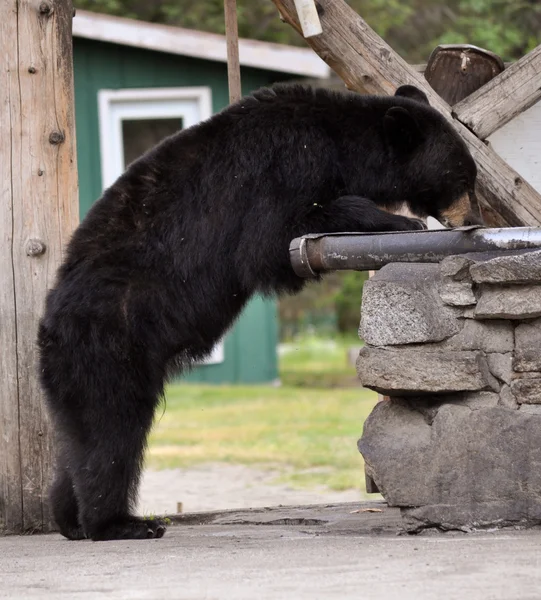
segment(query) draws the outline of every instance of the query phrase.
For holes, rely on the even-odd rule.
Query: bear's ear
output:
[[[408,110],[402,107],[393,107],[388,109],[384,117],[384,126],[386,137],[393,148],[397,148],[403,152],[412,152],[423,140],[423,135],[415,118]]]
[[[428,97],[426,95],[423,91],[411,85],[405,85],[398,87],[395,93],[395,96],[404,97],[429,105]]]

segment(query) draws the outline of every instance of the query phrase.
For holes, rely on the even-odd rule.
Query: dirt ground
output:
[[[169,514],[177,512],[177,503],[182,503],[182,512],[190,512],[220,510],[236,508],[255,508],[269,506],[351,502],[360,501],[363,496],[359,490],[350,490],[337,492],[323,488],[312,490],[293,489],[287,485],[273,483],[280,473],[276,471],[259,469],[241,465],[207,464],[187,469],[175,469],[155,471],[149,470],[144,472],[140,490],[138,510],[139,514]]]

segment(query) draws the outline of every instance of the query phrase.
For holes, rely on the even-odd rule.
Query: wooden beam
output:
[[[468,97],[453,106],[453,115],[473,131],[479,138],[484,139],[541,99],[541,45],[540,45]]]
[[[78,199],[75,139],[71,25],[73,11],[71,0],[6,0],[0,27],[0,54],[3,58],[0,82],[0,238],[0,530],[14,532],[47,530],[50,524],[47,496],[52,458],[52,436],[38,380],[36,334],[47,290],[53,285],[56,270],[69,237],[78,220]]]
[[[239,56],[239,44],[236,0],[224,0],[225,29],[226,31],[228,79],[229,93],[229,103],[237,102],[242,97],[241,86],[241,80]]]
[[[393,94],[397,87],[404,84],[416,85],[426,93],[432,106],[439,110],[455,127],[467,144],[478,166],[478,195],[483,207],[489,207],[491,215],[489,225],[541,225],[541,196],[502,159],[479,139],[466,127],[453,117],[451,109],[435,92],[420,73],[410,66],[385,43],[343,0],[318,0],[323,31],[321,35],[306,40],[319,55],[345,82],[348,89],[378,94]],[[292,0],[273,0],[284,19],[300,33],[300,27]]]

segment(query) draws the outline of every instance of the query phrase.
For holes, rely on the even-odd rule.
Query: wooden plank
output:
[[[480,202],[484,207],[488,206],[491,212],[490,225],[541,225],[541,196],[503,160],[468,129],[452,116],[451,109],[435,92],[421,74],[411,67],[399,56],[342,0],[318,0],[323,31],[321,35],[306,40],[344,81],[349,89],[378,94],[393,94],[397,87],[404,84],[416,85],[426,93],[432,106],[439,110],[455,127],[469,147],[478,166],[479,173],[477,190]],[[293,0],[273,0],[284,19],[300,32]]]
[[[317,11],[315,0],[294,0],[302,31],[303,37],[308,38],[322,33],[321,25]]]
[[[13,213],[11,175],[12,153],[10,132],[20,120],[20,99],[18,86],[11,86],[11,75],[17,71],[17,60],[16,53],[8,50],[17,36],[17,21],[16,4],[13,0],[4,12],[0,25],[0,54],[3,60],[0,75],[0,272],[0,531],[12,528],[16,524],[22,522],[20,455],[18,433],[19,408],[17,400],[18,392],[17,363],[17,331],[14,317],[16,309],[14,276],[12,258],[13,250]]]
[[[541,45],[516,62],[481,88],[454,106],[453,111],[454,116],[472,130],[479,138],[484,139],[541,99]]]
[[[43,531],[49,528],[47,493],[50,477],[52,449],[52,436],[38,380],[36,334],[47,290],[51,287],[66,244],[78,220],[77,170],[75,160],[75,136],[72,64],[71,23],[73,10],[70,0],[9,0],[9,25],[11,36],[1,36],[2,54],[12,66],[5,83],[10,95],[4,107],[11,117],[5,150],[11,157],[10,183],[3,194],[2,230],[11,230],[11,256],[2,260],[11,264],[10,269],[0,271],[2,290],[5,276],[14,296],[0,310],[8,318],[1,324],[10,323],[14,329],[2,351],[5,356],[15,357],[16,370],[14,374],[16,386],[0,377],[2,419],[10,442],[2,449],[10,455],[6,460],[8,469],[1,477],[13,489],[16,479],[15,461],[19,461],[19,498],[9,492],[2,500],[4,528],[9,531]]]
[[[238,29],[236,0],[224,0],[224,8],[227,50],[227,65],[228,73],[229,101],[231,104],[238,101],[242,97],[241,86],[241,80],[239,56],[239,48]]]

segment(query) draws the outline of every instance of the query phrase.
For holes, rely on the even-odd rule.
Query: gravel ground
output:
[[[177,503],[182,503],[182,511],[187,512],[285,505],[293,505],[346,502],[355,502],[363,499],[360,490],[350,490],[338,492],[323,488],[304,490],[294,489],[286,485],[273,483],[279,472],[238,465],[218,464],[207,464],[187,469],[175,469],[155,471],[149,470],[144,472],[141,484],[138,512],[145,514],[169,514],[177,512]]]

